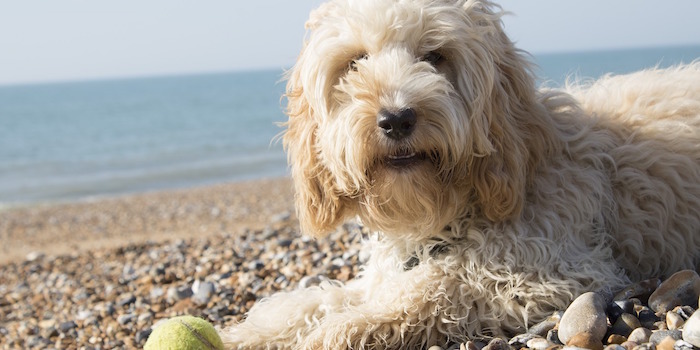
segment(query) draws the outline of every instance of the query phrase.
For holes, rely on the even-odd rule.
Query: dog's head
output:
[[[290,72],[287,90],[289,120],[284,138],[297,193],[297,209],[303,232],[319,236],[331,231],[346,218],[358,214],[366,225],[389,234],[430,235],[462,215],[479,215],[490,220],[505,220],[519,214],[523,201],[530,157],[525,138],[534,131],[528,128],[535,92],[528,61],[504,34],[497,6],[487,1],[441,0],[337,0],[325,4],[312,13],[307,25],[309,34],[297,63]]]

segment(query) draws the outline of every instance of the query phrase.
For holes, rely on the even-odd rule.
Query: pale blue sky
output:
[[[304,34],[303,25],[310,9],[317,7],[323,0],[270,0],[260,1],[226,0],[70,0],[50,1],[28,0],[0,0],[0,84],[207,72],[289,67],[294,62]],[[662,2],[646,0],[600,0],[578,1],[548,0],[505,0],[500,2],[504,8],[515,14],[504,19],[508,33],[518,42],[520,47],[534,53],[687,44],[700,44],[700,0],[670,0]]]

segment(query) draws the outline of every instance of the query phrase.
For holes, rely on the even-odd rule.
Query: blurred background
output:
[[[273,140],[283,130],[276,124],[285,120],[281,96],[284,90],[283,72],[293,64],[301,46],[307,14],[323,1],[317,0],[294,1],[270,0],[264,2],[211,0],[204,2],[163,0],[143,1],[130,0],[110,1],[65,0],[58,2],[27,1],[0,2],[0,206],[81,200],[130,193],[197,186],[287,175],[286,159],[280,143]],[[543,0],[532,2],[507,0],[499,2],[511,14],[504,18],[506,30],[519,47],[532,53],[543,83],[559,85],[570,75],[596,77],[607,72],[623,73],[657,65],[668,66],[700,58],[700,2],[693,0],[659,2],[633,0],[570,2]]]

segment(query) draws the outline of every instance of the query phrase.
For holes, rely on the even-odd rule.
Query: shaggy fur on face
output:
[[[364,244],[372,256],[359,276],[345,285],[335,282],[274,295],[253,306],[245,321],[223,332],[230,346],[244,348],[336,349],[341,348],[417,348],[520,332],[588,291],[612,292],[638,279],[667,276],[680,269],[700,268],[700,64],[605,77],[595,83],[571,85],[562,90],[537,90],[526,54],[515,48],[502,29],[500,8],[486,0],[334,0],[314,11],[308,21],[309,37],[289,77],[287,90],[289,119],[284,139],[295,184],[297,211],[303,233],[321,237],[354,216],[378,234]]]

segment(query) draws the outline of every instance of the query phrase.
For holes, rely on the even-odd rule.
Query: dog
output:
[[[347,283],[326,282],[318,286],[278,293],[256,303],[242,322],[221,332],[228,345],[237,348],[344,349],[415,349],[524,332],[528,326],[566,308],[573,299],[588,291],[611,293],[635,281],[700,267],[700,62],[664,69],[650,69],[623,76],[606,76],[594,82],[571,84],[560,90],[537,88],[528,54],[516,48],[503,31],[501,7],[486,0],[332,0],[311,13],[307,26],[309,33],[297,62],[289,73],[286,94],[289,119],[283,136],[296,192],[295,204],[302,232],[320,238],[354,217],[376,233],[363,246],[371,255],[359,276]]]

